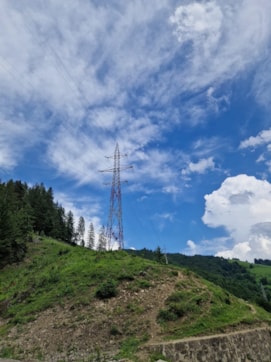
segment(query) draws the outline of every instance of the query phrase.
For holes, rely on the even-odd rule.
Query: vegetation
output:
[[[165,301],[165,307],[159,311],[157,318],[158,322],[162,325],[167,334],[171,335],[174,334],[175,338],[181,338],[205,333],[206,334],[218,332],[228,327],[233,327],[242,324],[250,324],[255,322],[255,316],[252,312],[258,313],[248,303],[234,297],[226,291],[207,281],[197,279],[189,272],[186,280],[176,283],[175,290]],[[260,309],[256,310],[261,314]],[[267,316],[269,313],[263,313]]]
[[[1,316],[10,318],[9,322],[15,324],[24,322],[33,319],[34,313],[45,309],[68,298],[76,303],[85,296],[91,299],[95,297],[102,299],[110,298],[116,295],[118,283],[123,280],[132,280],[141,272],[149,266],[149,262],[145,261],[138,263],[136,258],[128,257],[125,252],[117,251],[112,251],[104,253],[100,253],[97,251],[92,251],[79,247],[72,247],[61,242],[51,239],[43,237],[38,243],[28,243],[28,254],[32,256],[26,259],[22,264],[7,266],[1,271],[0,280],[1,284],[0,305],[2,304],[0,311]]]
[[[79,218],[77,229],[75,231],[74,218],[72,211],[66,213],[63,207],[54,201],[53,192],[52,188],[46,189],[43,184],[37,184],[30,188],[26,183],[11,180],[5,183],[0,183],[0,268],[9,263],[18,262],[25,256],[27,241],[32,238],[32,234],[39,235],[45,235],[56,239],[61,240],[73,245],[78,243],[83,246],[85,245],[84,237],[85,229],[85,221],[83,217]],[[90,239],[88,247],[93,248],[94,244],[94,229],[92,224]]]
[[[95,251],[95,236],[93,224],[89,226],[87,238],[85,243],[85,220],[81,216],[75,229],[72,211],[66,212],[58,203],[54,202],[52,188],[46,189],[43,184],[31,187],[18,181],[9,181],[0,185],[0,357],[28,359],[42,359],[45,352],[49,353],[50,345],[58,346],[56,351],[52,351],[52,359],[57,351],[65,361],[67,354],[74,360],[76,355],[85,348],[85,340],[92,336],[92,348],[86,360],[107,360],[106,354],[100,351],[101,345],[105,349],[114,347],[118,352],[114,358],[127,358],[139,361],[136,356],[139,347],[153,338],[170,339],[209,334],[248,324],[271,322],[271,282],[269,261],[260,259],[254,264],[220,258],[199,256],[189,257],[179,254],[164,254],[159,246],[154,252],[146,249],[139,251],[107,251],[104,226],[100,230],[98,244]],[[28,335],[36,325],[36,334],[42,333],[48,329],[46,336],[40,335],[35,341]],[[75,332],[79,334],[80,338],[71,339]],[[45,315],[52,319],[44,323]]]
[[[237,298],[228,292],[212,283],[202,279],[188,270],[143,259],[123,251],[111,251],[101,252],[67,244],[47,237],[41,237],[38,242],[28,242],[26,258],[18,264],[7,265],[1,270],[0,279],[0,356],[22,359],[33,357],[42,358],[43,353],[48,353],[48,345],[46,351],[41,338],[32,343],[36,345],[27,349],[25,343],[30,339],[27,333],[28,323],[32,326],[30,330],[37,324],[36,334],[48,328],[47,338],[54,338],[54,344],[64,353],[74,353],[85,348],[85,338],[93,333],[94,339],[92,355],[96,356],[101,347],[105,345],[100,355],[113,345],[119,351],[117,357],[133,359],[140,345],[151,340],[151,335],[156,333],[157,323],[160,325],[159,338],[169,339],[214,333],[247,324],[259,323],[263,321],[269,322],[271,318],[270,314],[259,308]],[[86,334],[75,341],[66,335],[63,341],[58,339],[62,334],[71,336],[77,331],[86,330]],[[53,320],[45,327],[43,317],[39,323],[40,316],[49,315],[52,313]],[[7,334],[15,326],[20,337],[9,339]],[[17,346],[17,338],[23,345]],[[22,351],[28,351],[28,355],[22,355]]]
[[[96,291],[95,295],[100,299],[106,299],[114,297],[117,295],[117,291],[115,283],[111,280],[108,280],[100,285]]]
[[[187,256],[180,254],[170,254],[167,254],[168,263],[186,268],[193,271],[205,279],[210,281],[221,287],[230,293],[242,299],[256,303],[270,312],[271,310],[271,278],[269,277],[271,270],[271,266],[267,266],[267,264],[252,264],[245,262],[241,262],[238,260],[229,260],[219,257],[195,255],[197,256]],[[159,247],[154,251],[145,249],[138,251],[127,251],[127,252],[152,260],[157,260],[157,257],[161,258],[161,251]],[[264,287],[264,295],[263,292],[263,285]]]
[[[65,214],[62,207],[54,203],[53,198],[53,193],[50,187],[47,191],[43,185],[36,185],[31,188],[19,181],[13,181],[11,180],[6,183],[0,183],[0,267],[8,263],[21,260],[26,251],[26,242],[31,232],[42,233],[57,238],[65,239],[67,235],[65,221]]]

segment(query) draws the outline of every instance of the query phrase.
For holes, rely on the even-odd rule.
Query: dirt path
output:
[[[183,339],[168,341],[164,341],[161,343],[166,344],[170,344],[174,343],[192,341],[196,341],[207,340],[213,338],[221,338],[227,336],[242,334],[246,334],[250,332],[259,331],[269,329],[270,331],[270,327],[268,327],[267,325],[263,327],[257,327],[255,328],[238,330],[226,333],[213,334],[205,336],[193,337],[181,338]],[[151,343],[148,345],[159,345],[159,343]]]

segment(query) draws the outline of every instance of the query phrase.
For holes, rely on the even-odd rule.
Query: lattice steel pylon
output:
[[[108,219],[106,230],[106,236],[108,244],[109,249],[115,248],[120,249],[124,249],[123,225],[122,220],[122,206],[121,183],[120,174],[121,170],[132,168],[133,166],[120,167],[120,158],[127,155],[121,155],[119,149],[118,142],[115,148],[114,155],[106,158],[113,158],[114,161],[113,168],[100,171],[103,172],[113,172],[111,187],[110,201]]]

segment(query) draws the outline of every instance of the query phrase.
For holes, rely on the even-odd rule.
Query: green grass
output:
[[[0,339],[6,337],[11,327],[15,325],[19,326],[34,320],[40,312],[47,308],[59,305],[63,306],[67,303],[75,308],[79,306],[90,306],[95,301],[102,298],[102,303],[107,304],[108,299],[119,295],[124,285],[127,295],[136,296],[122,304],[117,304],[109,311],[107,316],[110,320],[108,335],[119,340],[120,344],[119,358],[132,358],[139,346],[150,338],[147,334],[149,321],[141,322],[139,316],[147,310],[142,299],[138,300],[137,296],[146,294],[161,283],[176,281],[175,288],[165,301],[164,305],[157,313],[157,320],[161,326],[161,335],[165,339],[172,339],[223,332],[226,328],[264,321],[271,323],[271,314],[258,307],[249,305],[248,303],[235,297],[220,287],[199,277],[189,270],[182,269],[176,266],[164,265],[120,251],[98,252],[79,247],[72,246],[44,237],[40,243],[29,243],[26,259],[17,265],[10,265],[1,270],[0,277],[0,316],[8,322],[0,326]],[[0,351],[0,357],[14,357],[13,347],[8,346]],[[262,271],[267,268],[258,266],[251,269],[259,279],[266,276]],[[125,315],[124,323],[120,326],[113,318],[117,316]],[[78,313],[76,323],[87,317]],[[156,294],[159,298],[159,289]],[[90,321],[92,317],[88,315]]]
[[[188,274],[188,279],[177,284],[174,292],[169,296],[165,302],[165,307],[158,312],[157,319],[162,326],[164,331],[168,339],[182,338],[192,336],[222,332],[229,327],[233,328],[239,325],[252,324],[263,320],[271,323],[271,314],[258,307],[249,305],[248,303],[233,296],[218,286],[202,279],[200,285],[198,280],[192,274]]]
[[[146,279],[146,275],[152,275],[152,263],[142,259],[129,256],[124,251],[100,252],[92,251],[78,247],[73,247],[51,239],[44,238],[40,244],[30,243],[28,253],[31,257],[26,257],[25,261],[17,265],[8,266],[1,271],[0,278],[0,314],[4,317],[9,317],[12,324],[24,323],[35,318],[35,314],[56,304],[60,304],[66,299],[72,300],[75,304],[94,298],[97,293],[102,296],[109,284],[113,285],[112,298],[117,292],[118,285],[123,281],[128,279],[135,288],[144,288],[149,287],[149,283]],[[145,274],[144,278],[138,278],[141,273]],[[97,291],[103,288],[101,294]]]
[[[256,276],[257,281],[260,281],[261,279],[266,277],[270,282],[271,284],[271,266],[264,265],[258,264],[253,264],[253,267],[249,267],[247,264],[247,266],[252,274]]]
[[[259,285],[259,289],[262,281],[264,279],[266,283],[265,282],[264,288],[265,290],[268,294],[268,298],[271,298],[271,266],[267,265],[259,264],[252,264],[247,262],[243,262],[239,261],[239,262],[242,266],[246,267],[249,272],[250,273],[254,276]]]

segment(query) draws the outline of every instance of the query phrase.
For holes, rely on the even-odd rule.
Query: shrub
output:
[[[183,295],[183,292],[175,292],[171,294],[167,299],[167,304],[171,303],[172,302],[180,302],[184,299],[185,299]]]
[[[150,287],[151,285],[152,284],[148,281],[143,279],[144,280],[139,280],[137,281],[138,287],[142,289],[146,289]]]
[[[111,325],[110,331],[110,335],[115,336],[120,335],[122,334],[120,330],[114,325],[112,327]]]
[[[114,282],[109,280],[101,284],[99,288],[96,291],[95,296],[100,299],[106,299],[114,297],[117,295],[117,291],[116,286]]]
[[[181,303],[170,303],[169,308],[168,308],[170,312],[171,312],[175,314],[177,318],[179,318],[185,315],[185,312],[183,306],[182,307]]]
[[[160,322],[176,321],[178,318],[178,316],[172,311],[168,309],[161,309],[158,314],[157,319]]]

